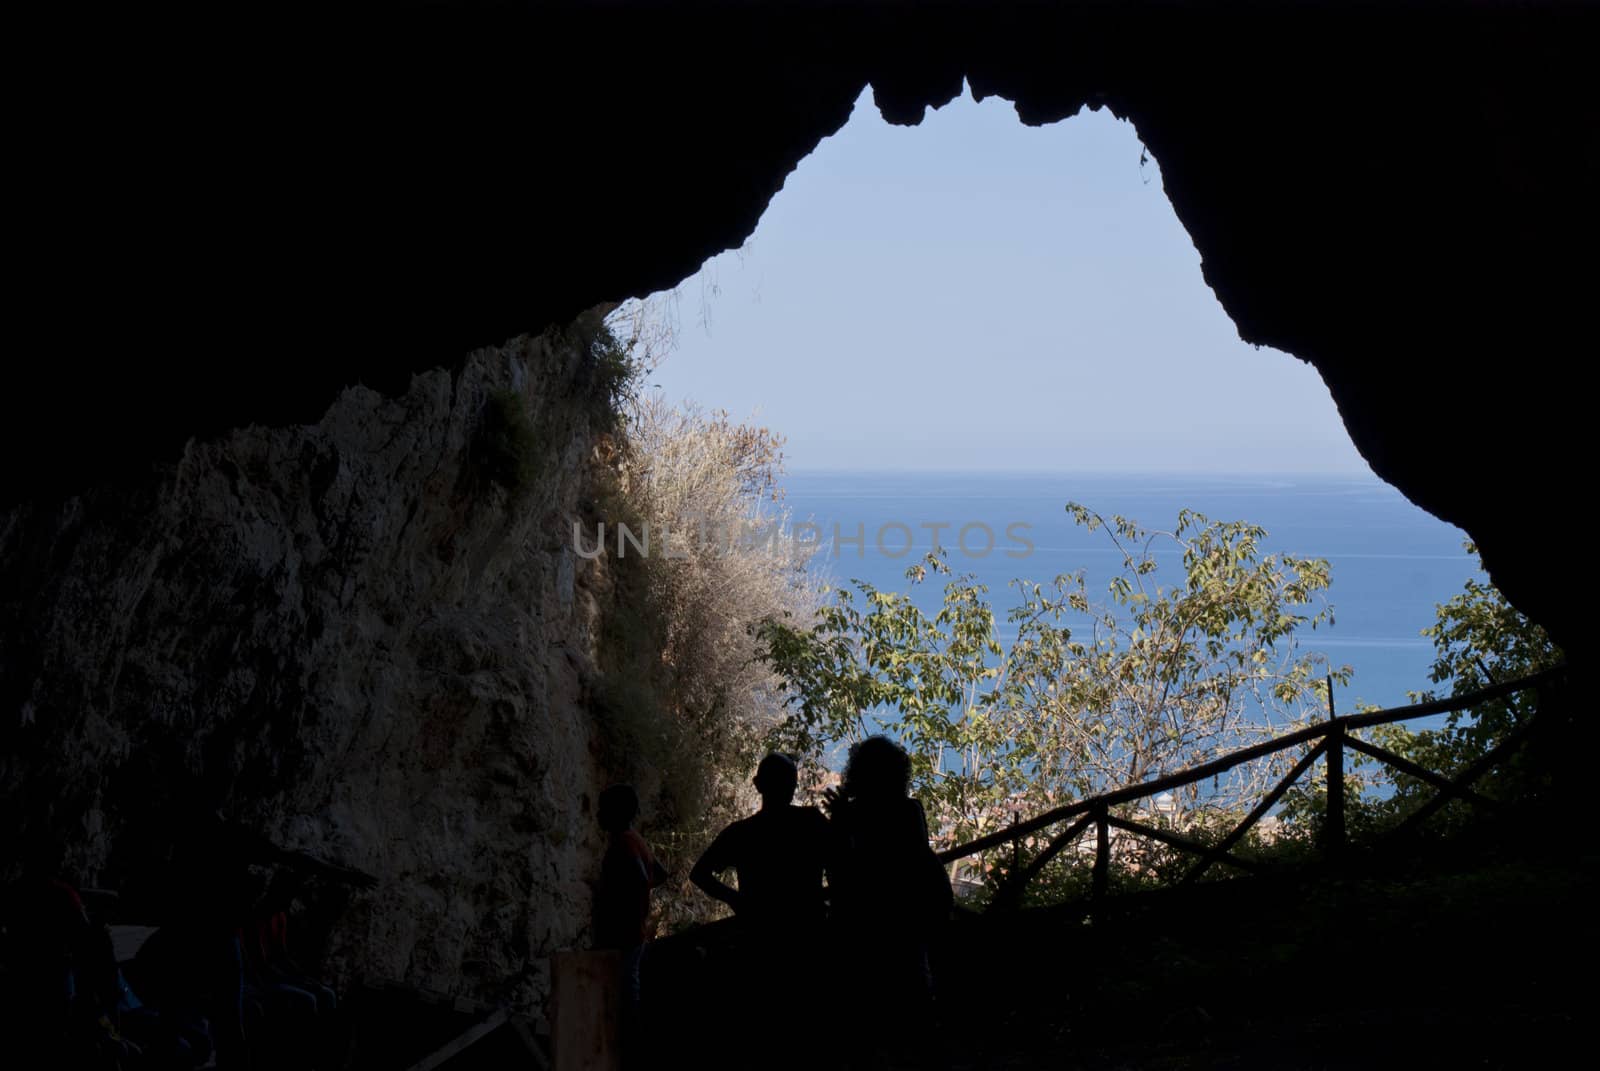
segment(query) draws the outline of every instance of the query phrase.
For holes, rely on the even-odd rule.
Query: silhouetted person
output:
[[[874,735],[852,747],[840,791],[828,793],[837,862],[830,869],[834,923],[841,950],[841,983],[854,998],[846,1006],[856,1016],[849,1032],[853,1046],[863,1049],[922,1049],[932,1027],[933,982],[929,961],[929,945],[951,912],[952,898],[948,877],[929,844],[926,819],[920,802],[909,796],[910,760],[904,750],[888,738]]]
[[[214,812],[196,811],[191,819],[173,830],[172,856],[166,869],[160,929],[145,944],[137,955],[141,976],[150,980],[162,1012],[190,1011],[209,1021],[219,1069],[250,1067],[250,1054],[246,1041],[244,939],[261,889],[251,866],[282,866],[359,886],[370,886],[376,879],[352,869],[329,864],[301,852],[279,848],[258,831]]]
[[[818,809],[792,805],[799,778],[794,760],[782,754],[770,754],[761,761],[753,782],[762,798],[762,807],[755,815],[731,824],[713,841],[692,869],[690,878],[704,893],[728,904],[746,925],[772,929],[797,937],[821,925],[825,909],[823,881],[830,834],[827,820]],[[730,869],[737,872],[738,888],[731,887],[716,876]]]
[[[631,828],[640,808],[637,795],[631,786],[618,784],[603,790],[597,806],[599,823],[609,838],[594,896],[594,948],[621,952],[620,992],[624,1063],[632,1062],[637,1045],[640,995],[640,968],[645,942],[649,939],[648,922],[651,890],[665,881],[669,874],[655,859],[644,839]]]
[[[3,908],[4,941],[0,945],[5,984],[0,992],[0,1013],[7,1021],[17,1047],[43,1058],[40,1065],[113,1069],[128,1050],[117,1029],[116,965],[105,929],[91,920],[76,887],[62,876],[59,851],[52,845],[33,844],[24,848],[24,873],[5,893]]]
[[[0,895],[0,1018],[14,1063],[16,1051],[35,1053],[17,1065],[102,1071],[130,1071],[134,1068],[171,1069],[194,1067],[210,1048],[202,1034],[196,1038],[204,1050],[200,1054],[152,1010],[144,1007],[120,969],[104,918],[87,903],[63,867],[61,845],[51,838],[29,835],[17,855],[22,875]]]
[[[825,919],[824,876],[830,844],[829,822],[818,809],[792,805],[799,775],[793,758],[775,752],[762,759],[753,782],[763,801],[758,813],[730,825],[717,836],[692,869],[690,878],[704,893],[733,907],[738,925],[739,954],[727,973],[735,995],[728,1010],[743,1045],[754,1045],[765,1035],[769,1063],[800,1063],[809,1033],[794,1030],[809,998]],[[730,869],[737,873],[737,889],[717,877]],[[784,1037],[783,1045],[771,1049],[771,1040]]]
[[[260,1018],[273,1042],[269,1047],[281,1062],[302,1066],[324,1064],[332,1053],[337,996],[332,988],[321,983],[291,957],[288,932],[290,911],[303,880],[296,871],[281,868],[274,876],[243,935],[246,1003],[260,1009]]]

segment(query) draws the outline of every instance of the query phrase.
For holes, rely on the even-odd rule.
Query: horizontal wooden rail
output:
[[[1150,781],[1116,790],[1060,807],[975,840],[940,853],[941,861],[948,862],[1007,843],[1018,837],[1029,835],[1049,826],[1091,811],[1100,802],[1109,808],[1215,776],[1243,763],[1325,736],[1329,725],[1320,723],[1301,730],[1248,747],[1203,764]]]
[[[1499,803],[1465,787],[1455,785],[1451,779],[1436,773],[1386,749],[1352,737],[1346,740],[1347,746],[1387,764],[1452,796],[1456,796],[1487,809],[1498,808]]]
[[[1521,726],[1455,777],[1448,788],[1438,793],[1406,818],[1400,825],[1385,835],[1397,840],[1419,827],[1428,818],[1442,808],[1453,798],[1463,795],[1471,783],[1483,775],[1518,748],[1527,739],[1532,729],[1532,722]]]
[[[1180,849],[1204,855],[1211,854],[1211,846],[1192,838],[1183,836],[1177,833],[1111,816],[1107,819],[1110,826],[1123,831],[1147,837]],[[1254,872],[1261,870],[1261,865],[1224,852],[1218,855],[1216,860],[1241,869]]]
[[[1564,664],[1518,679],[1499,683],[1469,693],[1413,705],[1335,717],[1147,782],[1139,783],[1062,806],[938,853],[939,860],[945,864],[1019,840],[1059,823],[1082,816],[1104,814],[1115,807],[1211,778],[1245,763],[1316,740],[1316,752],[1325,749],[1329,737],[1339,736],[1342,743],[1371,754],[1370,748],[1356,746],[1351,730],[1463,710],[1544,684],[1568,672]],[[1452,784],[1451,795],[1466,795],[1465,784]],[[1301,760],[1296,777],[1307,767],[1314,754]],[[1281,782],[1275,794],[1280,796],[1289,784]],[[1205,850],[1208,857],[1215,850],[1208,846]],[[1399,758],[1385,753],[1380,759]]]
[[[1450,713],[1471,708],[1530,688],[1534,688],[1564,676],[1568,672],[1565,663],[1518,679],[1496,684],[1459,696],[1440,699],[1412,705],[1342,716],[1340,720],[1349,728],[1355,729],[1407,720],[1442,713]]]
[[[1056,856],[1081,835],[1093,819],[1093,815],[1082,815],[1072,826],[1060,834],[1020,872],[1009,876],[998,897],[1001,902],[1013,903],[1019,900],[1024,889]]]
[[[1186,885],[1197,881],[1213,864],[1221,859],[1277,802],[1325,751],[1326,743],[1325,739],[1308,751],[1251,812],[1244,817],[1226,837],[1206,851],[1202,857],[1185,875],[1181,883]]]

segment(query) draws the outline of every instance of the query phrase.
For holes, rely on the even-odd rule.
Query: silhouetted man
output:
[[[718,836],[691,870],[691,880],[709,895],[728,904],[747,926],[770,928],[789,935],[820,926],[824,915],[824,875],[830,832],[826,818],[815,808],[792,805],[799,777],[794,761],[787,756],[774,753],[762,759],[753,782],[762,798],[762,807],[755,815],[731,824]],[[716,875],[731,869],[737,872],[738,888],[731,887]]]
[[[733,907],[740,927],[736,1006],[729,1020],[739,1024],[732,1033],[753,1032],[764,1053],[763,1063],[802,1064],[807,1032],[795,1030],[820,958],[825,916],[824,878],[832,835],[827,820],[817,809],[792,805],[798,779],[795,761],[776,752],[763,758],[753,781],[763,801],[757,814],[729,825],[714,841],[691,870],[691,879],[701,890]],[[717,876],[730,869],[737,873],[737,889]],[[784,1039],[777,1050],[770,1044],[777,1038]]]

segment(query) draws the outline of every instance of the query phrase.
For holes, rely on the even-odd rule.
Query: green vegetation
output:
[[[1328,669],[1319,657],[1300,652],[1298,633],[1330,619],[1322,598],[1330,580],[1326,561],[1261,554],[1262,529],[1242,522],[1217,522],[1184,510],[1171,532],[1150,531],[1123,517],[1103,518],[1078,504],[1067,505],[1076,524],[1105,533],[1123,559],[1102,600],[1092,599],[1083,574],[1057,576],[1049,585],[1016,580],[1023,602],[1009,615],[1019,634],[1009,647],[1001,646],[986,589],[966,576],[948,581],[941,610],[928,617],[904,594],[879,591],[861,581],[838,593],[813,627],[769,620],[762,630],[769,658],[789,688],[793,714],[778,731],[781,743],[811,753],[866,734],[868,712],[892,711],[890,730],[914,756],[914,786],[944,847],[999,829],[1014,811],[1029,814],[1182,769],[1305,723],[1321,711],[1321,680]],[[1172,820],[1196,829],[1247,806],[1294,759],[1280,755],[1242,766],[1206,786],[1192,786],[1174,799]],[[1156,545],[1181,549],[1183,574],[1169,580],[1158,573]],[[1148,874],[1159,861],[1124,845],[1116,853],[1124,866]],[[907,573],[913,584],[950,570],[935,554]],[[992,882],[1004,865],[995,859],[984,874]],[[1337,681],[1349,677],[1348,666],[1330,670]],[[1058,863],[1063,883],[1074,861]]]
[[[614,329],[608,308],[600,306],[581,314],[562,333],[562,342],[580,358],[572,388],[587,401],[604,427],[615,429],[622,427],[639,399],[638,392],[645,375],[653,364],[651,352],[643,346],[637,331],[621,338]]]
[[[1463,592],[1437,608],[1435,623],[1421,631],[1434,642],[1435,654],[1430,681],[1449,687],[1408,692],[1413,703],[1469,693],[1559,665],[1564,657],[1542,628],[1515,609],[1493,585],[1475,578],[1467,580]],[[1535,711],[1537,694],[1525,691],[1447,715],[1443,728],[1416,730],[1400,724],[1375,727],[1360,734],[1366,739],[1429,770],[1451,776],[1476,762],[1528,721]],[[1410,775],[1353,754],[1356,765],[1352,782],[1361,791],[1347,803],[1347,820],[1356,836],[1395,826],[1434,794],[1433,787]],[[1509,800],[1534,798],[1549,788],[1550,769],[1520,749],[1474,784],[1490,798]],[[1326,796],[1325,783],[1316,780],[1285,798],[1285,813],[1312,836]],[[1472,808],[1454,800],[1429,822],[1436,833],[1448,833],[1472,821]],[[1469,542],[1464,549],[1475,555],[1478,549]]]
[[[1017,638],[1003,645],[987,589],[934,553],[906,572],[912,587],[943,578],[943,604],[926,614],[907,592],[883,591],[859,580],[825,598],[805,575],[806,549],[788,540],[727,538],[742,527],[787,523],[781,505],[782,440],[768,429],[736,423],[724,412],[674,408],[638,389],[656,359],[636,310],[625,338],[599,317],[576,323],[569,333],[582,356],[581,387],[612,410],[600,451],[596,518],[607,525],[612,592],[601,633],[601,677],[593,692],[611,767],[645,789],[648,834],[681,875],[719,827],[753,807],[746,779],[761,751],[778,746],[820,761],[830,750],[883,728],[913,756],[913,783],[941,848],[993,833],[1013,819],[1188,768],[1324,718],[1328,682],[1347,683],[1352,671],[1301,649],[1306,634],[1331,621],[1328,562],[1262,551],[1263,528],[1182,511],[1166,532],[1068,503],[1073,522],[1108,539],[1122,563],[1103,593],[1090,591],[1083,573],[1013,583],[1021,602],[1008,616]],[[1473,579],[1424,632],[1437,646],[1432,680],[1458,694],[1552,665],[1560,653],[1489,585]],[[1218,842],[1300,756],[1292,749],[1241,765],[1213,780],[1117,809],[1121,818],[1164,827],[1200,843]],[[1444,728],[1422,732],[1391,725],[1365,734],[1372,741],[1445,775],[1481,757],[1526,719],[1531,698],[1520,696],[1452,716]],[[1347,828],[1358,841],[1393,824],[1433,790],[1346,751]],[[1253,830],[1233,851],[1279,864],[1314,857],[1325,795],[1320,761],[1284,799],[1276,828]],[[1187,872],[1194,856],[1139,836],[1113,839],[1111,888],[1169,885]],[[1031,903],[1058,901],[1088,889],[1092,836],[1045,865],[1028,890]],[[961,872],[992,896],[1015,863],[1027,864],[1050,843],[1048,832],[975,860]],[[668,929],[708,918],[710,904],[686,888],[662,898]],[[1486,783],[1499,794],[1537,792],[1542,773],[1519,758]],[[513,420],[496,417],[496,457],[517,458],[530,442]],[[617,523],[650,533],[651,553],[614,554]],[[1157,548],[1179,550],[1181,567],[1159,570]],[[1458,824],[1468,812],[1454,803],[1434,821]],[[509,459],[493,471],[518,472]]]
[[[557,352],[569,355],[572,362],[566,388],[569,396],[577,400],[576,411],[603,434],[619,433],[626,425],[628,410],[637,402],[637,387],[650,366],[634,342],[619,339],[608,325],[602,308],[586,311],[565,328],[551,330],[541,340]],[[567,429],[543,427],[535,418],[528,399],[516,390],[505,388],[492,391],[485,400],[471,446],[474,474],[481,485],[498,485],[515,498],[525,492],[549,463],[552,440],[560,440]],[[574,407],[565,406],[555,411],[570,413]],[[548,406],[540,414],[552,412]]]
[[[484,412],[473,445],[473,454],[482,478],[502,487],[514,497],[528,488],[541,470],[544,450],[529,413],[527,403],[515,390],[504,389],[491,392],[485,403]]]
[[[1422,632],[1434,641],[1436,655],[1429,677],[1434,684],[1449,684],[1447,693],[1431,689],[1410,693],[1414,702],[1430,701],[1444,694],[1456,696],[1550,668],[1562,662],[1564,656],[1544,631],[1509,604],[1499,590],[1485,582],[1469,578],[1462,593],[1438,608],[1436,622]],[[1411,732],[1401,726],[1389,727],[1376,741],[1432,770],[1462,769],[1492,749],[1534,713],[1536,695],[1525,692],[1450,715],[1445,729]],[[1482,787],[1507,794],[1532,791],[1540,775],[1517,756],[1482,782]],[[1404,774],[1397,776],[1395,799],[1398,806],[1414,803],[1422,785]],[[1478,553],[1470,542],[1464,545],[1469,553]]]
[[[1082,574],[1058,576],[1048,585],[1015,580],[1023,602],[1010,616],[1018,638],[1002,647],[985,588],[966,576],[947,581],[941,610],[927,616],[903,593],[884,592],[858,581],[822,608],[814,625],[771,619],[761,629],[768,659],[784,681],[792,711],[773,739],[812,756],[867,734],[871,714],[914,756],[914,790],[927,808],[941,848],[1002,829],[1007,821],[1187,768],[1326,716],[1326,678],[1343,684],[1351,673],[1300,651],[1301,634],[1332,618],[1322,599],[1330,580],[1326,561],[1260,553],[1264,530],[1242,522],[1216,522],[1185,510],[1170,533],[1147,530],[1125,517],[1107,521],[1078,504],[1067,505],[1077,524],[1106,534],[1123,558],[1101,601],[1092,601]],[[1560,653],[1490,585],[1473,580],[1425,632],[1437,645],[1432,679],[1459,694],[1555,664]],[[1120,817],[1166,827],[1200,843],[1217,843],[1300,756],[1289,749],[1180,790],[1155,807],[1149,800],[1119,808]],[[1433,770],[1449,774],[1487,752],[1527,717],[1531,698],[1520,695],[1451,717],[1445,729],[1415,732],[1396,725],[1371,731],[1368,738]],[[1253,830],[1234,850],[1243,857],[1285,863],[1313,857],[1326,794],[1321,762],[1286,799],[1275,831]],[[1347,751],[1348,831],[1358,841],[1391,825],[1432,792],[1430,787],[1401,773],[1390,783],[1375,765]],[[1168,885],[1185,874],[1195,856],[1141,837],[1116,837],[1112,845],[1111,888]],[[1028,890],[1030,902],[1058,902],[1088,889],[1092,834],[1045,866]],[[997,849],[965,873],[992,895],[1017,861],[1025,865],[1050,843],[1044,834],[1026,839],[1018,853]],[[1487,782],[1502,794],[1538,790],[1539,771],[1518,759]],[[1182,575],[1160,577],[1152,548],[1162,541],[1182,548]],[[942,557],[933,554],[906,574],[913,586],[949,570]],[[1454,803],[1443,814],[1464,821],[1467,809]]]

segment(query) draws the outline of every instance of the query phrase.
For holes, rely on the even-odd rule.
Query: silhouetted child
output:
[[[621,1015],[625,1061],[636,1043],[640,993],[640,966],[645,942],[651,936],[648,929],[651,890],[667,880],[667,871],[657,862],[643,838],[631,828],[640,808],[637,795],[630,785],[612,785],[600,794],[597,819],[609,837],[595,894],[593,932],[595,949],[613,949],[621,952]]]

